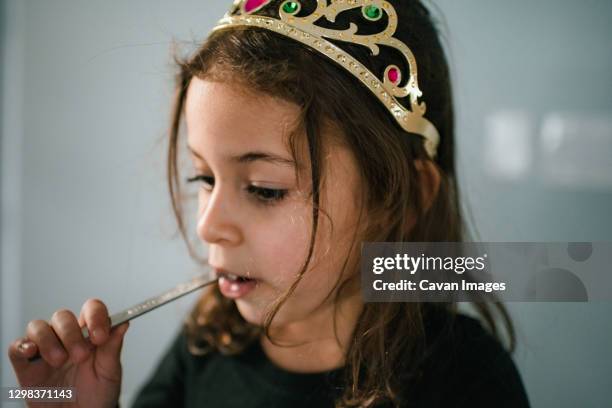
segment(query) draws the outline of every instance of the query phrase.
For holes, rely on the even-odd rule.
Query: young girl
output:
[[[405,407],[528,407],[527,398],[517,370],[500,341],[493,308],[488,303],[475,303],[489,330],[474,319],[457,313],[456,303],[365,303],[361,295],[359,265],[361,242],[465,241],[455,174],[453,108],[448,67],[432,17],[420,1],[346,0],[292,1],[238,0],[195,54],[181,62],[169,141],[168,172],[170,193],[178,225],[192,256],[198,259],[188,240],[182,210],[178,154],[189,151],[194,171],[186,181],[199,184],[196,232],[202,244],[208,244],[208,262],[220,280],[206,290],[171,345],[136,397],[134,407],[350,407],[396,406]],[[105,304],[92,298],[84,305],[79,320],[67,310],[57,311],[50,324],[39,320],[29,323],[26,338],[15,342],[9,351],[20,385],[76,386],[79,407],[116,406],[121,384],[120,351],[127,324],[109,331]],[[513,328],[502,305],[496,304],[509,334],[511,350],[514,345]],[[88,348],[79,330],[85,324],[94,335]],[[28,360],[39,349],[44,362],[28,364]],[[184,124],[186,147],[179,147]]]

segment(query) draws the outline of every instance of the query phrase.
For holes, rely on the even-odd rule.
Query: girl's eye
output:
[[[257,196],[259,200],[267,204],[271,204],[275,202],[280,201],[286,197],[287,191],[286,189],[274,189],[252,186],[246,187],[248,192]]]
[[[201,175],[196,175],[196,176],[189,178],[186,179],[186,182],[191,183],[195,182],[200,181],[210,186],[211,188],[214,184],[214,178],[209,176]]]
[[[286,189],[274,189],[261,187],[250,185],[246,189],[249,194],[256,196],[257,200],[265,204],[272,204],[276,202],[280,201],[286,197],[288,190]],[[211,188],[214,186],[214,177],[202,175],[198,175],[185,180],[189,183],[193,182],[200,181],[206,184]]]

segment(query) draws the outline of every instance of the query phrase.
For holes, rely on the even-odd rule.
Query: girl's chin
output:
[[[242,317],[249,323],[260,326],[263,324],[263,311],[252,303],[247,300],[243,299],[236,299],[235,301],[238,310]]]
[[[244,300],[238,299],[236,302],[239,312],[245,321],[256,326],[263,327],[265,317],[264,308],[254,307]],[[274,317],[270,326],[270,330],[276,330],[284,328],[287,325],[295,321],[286,315],[283,310],[284,305]]]

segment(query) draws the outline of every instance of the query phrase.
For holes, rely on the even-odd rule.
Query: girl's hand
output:
[[[110,320],[107,308],[101,300],[89,299],[83,305],[78,321],[71,311],[64,309],[59,310],[54,313],[49,323],[43,320],[33,320],[28,323],[26,330],[26,338],[17,339],[10,345],[8,353],[19,383],[21,387],[74,387],[75,402],[67,402],[58,406],[73,407],[109,407],[116,408],[121,388],[122,370],[120,358],[124,335],[129,326],[129,321],[110,330]],[[81,329],[86,325],[90,334],[90,342],[83,337]],[[28,402],[28,407],[47,406],[44,402],[38,403]],[[27,361],[40,351],[41,359],[34,361]]]

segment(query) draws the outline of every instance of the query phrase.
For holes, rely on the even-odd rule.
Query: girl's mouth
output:
[[[218,283],[221,293],[226,297],[234,299],[242,297],[249,293],[256,288],[258,281],[255,279],[248,278],[227,273],[220,273]]]

